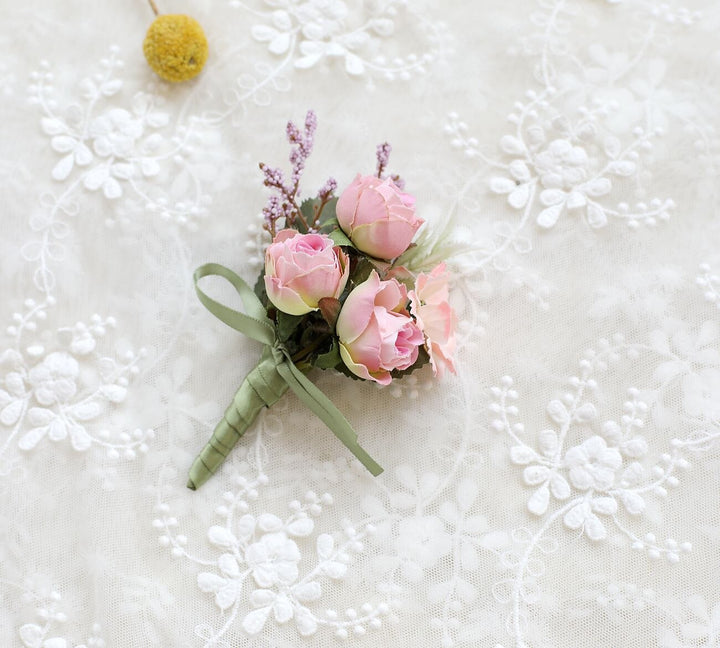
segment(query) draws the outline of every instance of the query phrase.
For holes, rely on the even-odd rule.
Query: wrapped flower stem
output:
[[[190,469],[187,487],[195,490],[206,482],[218,469],[234,446],[252,424],[263,407],[270,407],[288,390],[288,385],[278,371],[271,351],[267,346],[257,366],[246,376],[220,421],[216,426],[210,439],[194,461]]]
[[[265,308],[244,280],[231,270],[219,264],[209,263],[197,269],[194,274],[196,292],[203,305],[216,317],[239,332],[265,344],[259,363],[246,377],[209,441],[191,466],[187,486],[194,491],[212,476],[237,441],[252,423],[263,406],[271,406],[289,389],[313,412],[323,421],[338,438],[373,475],[381,474],[382,469],[357,442],[357,436],[348,421],[332,403],[305,375],[294,363],[288,350],[277,336],[274,323],[266,316]],[[245,309],[245,314],[230,308],[207,296],[197,284],[205,276],[219,276],[230,282],[241,298]]]

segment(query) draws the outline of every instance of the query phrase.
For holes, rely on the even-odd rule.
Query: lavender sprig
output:
[[[293,167],[292,176],[292,187],[293,195],[298,195],[299,181],[304,170],[305,162],[312,151],[314,141],[314,137],[317,126],[317,117],[313,110],[309,110],[306,115],[304,127],[304,137],[292,121],[288,122],[286,130],[288,140],[291,144],[295,145],[290,154],[289,159]]]
[[[327,202],[332,198],[334,193],[337,188],[337,181],[333,177],[329,177],[326,182],[318,192],[317,197],[321,202]]]
[[[274,238],[276,231],[275,222],[286,215],[282,204],[278,196],[273,195],[269,197],[267,205],[263,208],[262,212],[264,217],[264,224],[263,226],[271,235]]]
[[[376,151],[377,165],[376,174],[379,179],[384,179],[384,173],[389,162],[389,159],[392,148],[388,141],[378,145]],[[405,186],[405,182],[396,174],[392,174],[388,177],[397,185],[399,189],[404,190]]]
[[[283,216],[287,226],[293,226],[297,218],[308,228],[310,227],[303,216],[297,203],[297,199],[300,194],[299,185],[306,161],[312,151],[317,123],[317,117],[313,110],[309,110],[306,115],[303,132],[290,120],[286,127],[286,134],[289,142],[292,146],[289,158],[292,168],[291,181],[287,183],[282,169],[270,167],[264,163],[259,164],[264,176],[264,185],[276,190],[280,195],[274,195],[269,198],[267,206],[263,210],[265,220],[264,227],[274,239],[276,231],[276,222]]]
[[[328,203],[334,196],[334,193],[337,188],[337,182],[333,177],[329,177],[325,183],[317,193],[316,201],[313,205],[313,214],[312,229],[317,231],[319,227],[321,214]]]
[[[383,179],[383,174],[389,162],[389,157],[393,147],[387,142],[378,145],[376,150],[377,166],[376,174],[378,178]]]

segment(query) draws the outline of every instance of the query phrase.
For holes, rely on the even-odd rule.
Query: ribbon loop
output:
[[[199,299],[208,310],[225,324],[249,337],[267,345],[272,345],[275,341],[275,329],[273,323],[266,315],[263,305],[245,281],[229,268],[215,263],[208,263],[196,269],[194,276],[195,289]],[[224,305],[211,298],[200,289],[198,281],[205,276],[219,276],[224,278],[236,289],[248,314],[243,314]]]
[[[288,351],[277,338],[274,323],[267,316],[263,305],[245,281],[230,269],[214,262],[198,267],[194,274],[195,289],[200,300],[211,313],[227,325],[241,333],[264,344],[265,348],[257,366],[248,376],[243,384],[248,383],[251,394],[255,394],[268,406],[277,401],[288,386],[306,406],[321,419],[337,437],[375,477],[383,470],[358,443],[357,436],[349,422],[324,393],[316,387],[294,363]],[[216,439],[217,428],[210,443],[211,451],[213,467],[208,466],[207,458],[201,453],[191,469],[190,487],[194,489],[206,480],[216,469],[242,433],[238,431],[228,439]],[[240,296],[246,313],[234,310],[209,297],[198,286],[199,280],[207,276],[220,276],[230,282]],[[225,420],[229,423],[226,427],[232,431],[234,419],[244,420],[244,409],[251,409],[249,404],[244,403],[247,397],[241,387],[231,408],[237,411],[237,415],[226,412]]]

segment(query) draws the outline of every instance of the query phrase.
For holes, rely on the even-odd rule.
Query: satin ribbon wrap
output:
[[[234,445],[253,422],[263,407],[270,407],[290,388],[307,407],[317,415],[368,470],[375,477],[383,470],[358,443],[356,434],[347,420],[322,391],[317,388],[293,362],[288,351],[277,338],[274,323],[267,317],[264,307],[247,283],[230,269],[216,263],[208,263],[198,268],[194,274],[195,289],[199,299],[210,312],[230,327],[265,345],[259,362],[244,380],[214,431],[211,438],[191,466],[187,486],[194,491],[215,473]],[[220,276],[230,282],[241,298],[246,313],[233,310],[209,297],[200,289],[198,282],[205,276]]]

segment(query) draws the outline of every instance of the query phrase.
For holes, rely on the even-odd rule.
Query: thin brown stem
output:
[[[266,222],[263,226],[263,227],[270,235],[272,240],[273,239],[274,240],[276,234],[275,221],[273,220],[270,226]]]
[[[299,208],[295,205],[296,209],[296,217],[298,217],[305,228],[307,232],[310,232],[311,227],[307,221]]]
[[[322,212],[329,201],[329,198],[323,198],[319,206],[316,206],[314,212],[315,210],[313,226],[317,230]]]
[[[155,0],[148,0],[149,3],[152,10],[157,17],[159,15],[159,11],[154,1]]]

